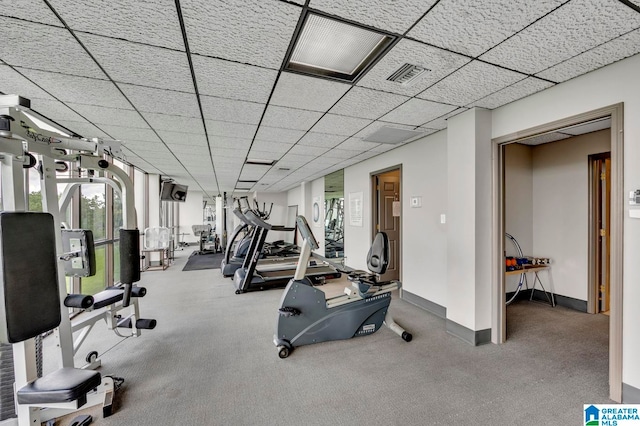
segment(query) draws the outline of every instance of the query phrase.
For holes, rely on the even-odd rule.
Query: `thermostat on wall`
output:
[[[413,196],[411,197],[410,198],[410,204],[411,208],[417,208],[421,207],[422,203],[422,197],[418,196]]]

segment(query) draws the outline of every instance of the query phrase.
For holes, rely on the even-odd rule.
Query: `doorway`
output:
[[[590,188],[590,201],[589,264],[589,299],[588,312],[609,314],[610,304],[610,257],[611,241],[610,234],[611,218],[611,156],[610,152],[589,156]]]
[[[372,186],[373,190],[372,199],[372,240],[377,232],[384,232],[387,234],[389,241],[390,258],[387,270],[380,278],[385,281],[401,279],[401,204],[400,200],[401,192],[401,167],[393,167],[395,168],[372,174]]]
[[[505,145],[535,136],[544,137],[560,129],[608,119],[611,145],[610,166],[611,185],[610,196],[611,211],[609,216],[610,220],[609,281],[609,349],[608,366],[609,398],[620,403],[622,399],[622,270],[623,258],[622,254],[624,206],[623,171],[623,104],[614,105],[499,137],[493,140],[493,190],[492,237],[492,279],[494,283],[492,295],[492,343],[504,343],[506,339],[506,306],[504,260],[503,256],[505,248],[504,176],[505,172],[504,165]]]

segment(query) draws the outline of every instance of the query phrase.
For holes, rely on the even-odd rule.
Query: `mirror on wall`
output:
[[[325,257],[333,259],[340,259],[344,257],[344,240],[343,236],[344,226],[344,171],[340,170],[325,176],[325,219],[324,223],[325,229]]]

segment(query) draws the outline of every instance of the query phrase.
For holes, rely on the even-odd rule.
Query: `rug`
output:
[[[183,271],[203,270],[210,269],[220,269],[222,261],[224,257],[224,253],[213,253],[199,254],[195,251],[189,258],[186,264],[182,270]]]

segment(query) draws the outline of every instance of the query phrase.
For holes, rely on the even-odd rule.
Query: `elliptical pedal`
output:
[[[279,315],[285,317],[296,316],[301,314],[301,312],[299,309],[291,307],[283,307],[278,310]]]

